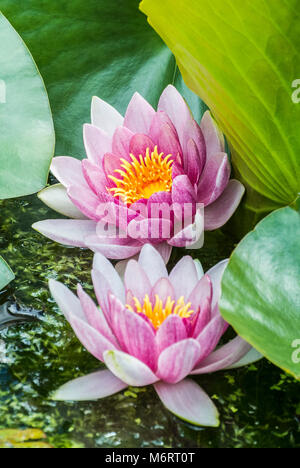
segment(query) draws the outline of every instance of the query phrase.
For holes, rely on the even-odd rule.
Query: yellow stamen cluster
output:
[[[125,203],[130,205],[141,199],[149,199],[154,193],[162,191],[171,191],[172,185],[172,168],[173,160],[169,159],[173,156],[170,154],[164,157],[163,153],[158,154],[157,145],[151,155],[148,147],[145,156],[141,155],[137,159],[133,154],[129,154],[133,162],[130,162],[122,158],[121,163],[122,169],[118,169],[114,171],[122,177],[120,178],[111,175],[107,176],[115,183],[116,187],[109,189],[115,197],[119,197]]]
[[[134,303],[134,307],[127,305],[126,307],[134,312],[141,313],[148,317],[156,329],[161,325],[166,318],[172,314],[177,315],[182,318],[187,318],[191,316],[194,312],[191,308],[191,302],[185,304],[184,297],[180,297],[177,301],[172,300],[169,295],[164,305],[158,295],[155,295],[155,305],[152,304],[148,295],[146,295],[144,299],[144,303],[142,305],[136,297],[133,298]]]

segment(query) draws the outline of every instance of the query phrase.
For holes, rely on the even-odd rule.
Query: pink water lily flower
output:
[[[224,139],[209,111],[205,113],[199,126],[193,117],[185,101],[177,90],[171,85],[165,89],[160,98],[157,111],[139,94],[135,93],[129,104],[124,118],[110,105],[98,98],[93,98],[91,111],[92,123],[84,125],[84,141],[87,158],[81,161],[71,157],[55,157],[52,162],[51,171],[61,184],[48,187],[39,194],[42,201],[58,212],[73,219],[45,220],[35,224],[34,228],[52,240],[72,246],[87,247],[112,259],[125,259],[136,255],[146,242],[155,245],[167,261],[173,246],[182,247],[196,243],[203,231],[203,222],[200,222],[200,205],[204,207],[204,230],[214,230],[225,224],[235,211],[244,193],[244,186],[236,180],[230,180],[230,164],[225,149]],[[185,206],[191,207],[190,223],[183,223]],[[170,213],[158,214],[157,205],[170,206]],[[101,228],[107,222],[111,229],[105,234]]]
[[[102,370],[67,383],[56,392],[53,398],[57,400],[94,400],[114,394],[129,386],[144,386],[152,384],[164,405],[177,416],[196,425],[218,426],[218,412],[212,401],[194,381],[186,378],[189,374],[198,375],[247,364],[259,358],[258,353],[239,336],[217,349],[216,348],[228,325],[221,316],[218,307],[221,277],[228,261],[223,261],[204,274],[200,263],[187,256],[183,257],[168,275],[164,260],[154,247],[148,244],[142,248],[138,261],[129,259],[123,281],[113,266],[102,254],[95,254],[92,276],[95,291],[100,308],[92,300],[78,285],[78,297],[61,283],[50,280],[50,291],[80,341],[91,354],[106,365],[109,370]]]

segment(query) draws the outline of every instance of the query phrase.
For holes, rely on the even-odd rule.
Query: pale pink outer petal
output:
[[[170,384],[163,382],[159,382],[154,385],[154,387],[159,397],[166,408],[176,416],[191,424],[199,426],[206,426],[215,427],[219,426],[219,416],[218,411],[214,404],[204,391],[191,379],[186,379],[176,384]]]
[[[201,362],[200,366],[195,369],[191,374],[202,374],[214,372],[223,369],[236,363],[246,355],[251,349],[251,345],[238,336],[212,353],[205,359]]]
[[[205,230],[209,231],[217,229],[221,227],[229,220],[236,210],[241,201],[245,192],[244,186],[238,181],[232,178],[228,183],[228,184],[221,196],[213,203],[205,208],[205,214],[204,218]]]
[[[198,184],[197,201],[202,203],[206,206],[212,204],[223,192],[228,184],[231,170],[227,154],[225,153],[217,153],[210,158],[207,162],[204,169],[201,177]]]
[[[225,140],[223,135],[219,129],[218,126],[212,117],[210,111],[206,111],[202,119],[200,127],[204,136],[206,145],[207,154],[207,158],[210,158],[210,156],[219,152],[224,152],[225,148]]]
[[[83,310],[84,310],[88,323],[110,341],[117,346],[118,346],[115,336],[114,336],[110,327],[108,324],[103,312],[99,307],[97,307],[93,300],[89,296],[89,295],[85,293],[80,284],[77,288],[77,293]]]
[[[122,302],[125,304],[125,289],[124,284],[118,273],[112,264],[104,255],[98,253],[94,255],[93,264],[93,270],[97,276],[97,272],[101,273],[105,277],[109,284],[111,292]]]
[[[38,193],[38,198],[46,205],[50,208],[67,217],[75,219],[88,219],[71,201],[68,195],[65,187],[61,184],[55,184],[47,187]]]
[[[75,158],[67,156],[59,156],[53,158],[50,169],[52,173],[61,184],[68,188],[69,186],[74,185],[79,185],[87,188],[87,183],[83,175],[81,165],[81,161]]]
[[[63,385],[52,395],[51,399],[57,401],[88,401],[101,399],[117,393],[129,386],[116,377],[108,370],[100,370],[100,371],[75,379]]]
[[[32,227],[37,231],[43,235],[54,241],[65,245],[69,245],[79,247],[87,247],[85,240],[87,236],[92,235],[96,233],[96,222],[91,220],[75,220],[53,219],[42,221],[34,223]]]
[[[82,320],[87,321],[84,311],[81,305],[80,301],[77,296],[70,291],[65,285],[50,278],[49,283],[49,288],[52,295],[60,309],[63,314],[68,321],[70,320],[70,315],[73,314],[77,316]]]
[[[179,341],[187,339],[187,331],[182,319],[182,318],[176,315],[171,315],[165,319],[162,324],[158,329],[156,335],[156,341],[159,354],[166,348]]]
[[[113,107],[109,104],[98,97],[94,96],[92,100],[91,111],[91,118],[92,124],[106,132],[108,135],[112,136],[116,128],[123,125],[124,119],[118,111]]]
[[[107,350],[114,350],[120,348],[114,344],[87,323],[80,319],[73,314],[69,316],[71,325],[77,337],[82,344],[87,350],[91,354],[98,360],[103,361],[103,353]]]
[[[109,323],[122,348],[122,350],[142,361],[154,371],[156,367],[157,358],[155,338],[155,334],[152,326],[137,313],[127,309],[115,296],[111,295],[109,297],[110,308],[109,313]]]
[[[166,265],[169,262],[172,251],[172,246],[170,245],[166,242],[162,242],[162,243],[155,245],[156,250],[157,250],[162,257]]]
[[[118,243],[118,239],[114,239],[108,238],[107,239],[98,237],[97,235],[93,235],[85,238],[86,246],[96,253],[101,253],[106,257],[110,259],[119,260],[131,258],[141,250],[142,245],[135,243],[128,239],[128,245],[121,245]]]
[[[194,119],[191,119],[187,124],[184,131],[185,133],[184,152],[186,152],[188,148],[187,149],[188,142],[192,140],[195,144],[197,148],[198,152],[198,158],[197,162],[199,166],[200,174],[203,169],[206,162],[206,146],[204,137],[200,127]]]
[[[101,166],[102,161],[104,154],[112,151],[112,138],[108,135],[102,130],[93,125],[85,124],[83,130],[83,136],[86,153],[89,160],[96,165]]]
[[[149,243],[143,246],[140,254],[138,262],[143,269],[146,273],[149,279],[152,286],[156,283],[158,279],[163,278],[168,278],[168,273],[163,259],[159,252],[152,246]]]
[[[164,111],[168,115],[175,127],[178,134],[181,145],[183,148],[184,142],[184,130],[186,125],[192,118],[191,113],[185,101],[181,95],[173,85],[169,85],[163,92],[160,98],[158,106],[158,111]]]
[[[110,304],[109,303],[109,295],[111,292],[111,285],[103,274],[96,270],[92,270],[91,275],[93,283],[94,289],[97,299],[98,303],[100,306],[108,323],[109,323]]]
[[[125,115],[124,122],[124,126],[130,130],[135,133],[139,133],[148,134],[149,132],[152,120],[155,114],[155,112],[151,105],[138,93],[136,92],[133,96],[129,104]]]
[[[99,220],[99,204],[101,203],[99,199],[89,187],[87,189],[80,186],[70,186],[67,193],[69,197],[76,207],[90,219],[95,220],[95,221]]]
[[[124,279],[126,290],[130,290],[135,297],[142,303],[143,303],[146,294],[150,295],[151,288],[151,284],[147,275],[143,269],[140,265],[136,260],[129,260],[129,261],[126,267]]]
[[[206,275],[208,275],[212,282],[213,295],[212,302],[212,309],[214,309],[217,304],[218,303],[221,296],[221,285],[222,277],[226,267],[227,267],[229,260],[225,259],[214,266],[206,272]]]
[[[209,276],[206,273],[199,281],[197,276],[197,281],[194,287],[191,292],[187,298],[187,302],[191,302],[191,306],[194,311],[198,310],[198,308],[202,308],[207,299],[210,303],[212,299],[212,282]],[[194,261],[195,269],[196,267],[195,263]]]
[[[199,359],[201,352],[201,348],[198,342],[191,338],[189,338],[173,344],[163,350],[158,357],[158,367],[156,373],[161,380],[170,383],[176,383],[184,379],[192,371]]]
[[[107,193],[107,188],[109,185],[108,181],[103,171],[102,167],[93,163],[88,159],[84,159],[82,162],[82,171],[86,180],[86,181],[95,194],[99,196],[103,194],[103,193]]]
[[[196,268],[193,259],[189,256],[185,256],[179,260],[179,261],[172,270],[169,276],[169,279],[172,284],[174,288],[176,300],[183,296],[184,296],[185,300],[187,299],[196,285],[198,281],[198,277]]]
[[[243,367],[256,362],[262,359],[263,359],[264,356],[255,349],[253,348],[238,361],[233,364],[229,365],[231,366],[227,366],[223,369],[234,369],[238,368]]]
[[[104,361],[107,366],[112,373],[118,378],[129,385],[132,386],[140,387],[152,384],[159,380],[155,374],[151,370],[151,369],[138,359],[123,352],[119,351],[108,351],[104,353]]]

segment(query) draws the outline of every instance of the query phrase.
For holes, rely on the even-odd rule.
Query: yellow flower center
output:
[[[146,295],[144,299],[144,303],[142,305],[136,297],[133,297],[134,307],[127,304],[126,307],[134,312],[141,313],[148,317],[156,329],[160,326],[167,317],[173,314],[178,316],[182,318],[188,318],[195,312],[191,308],[191,302],[185,304],[184,297],[180,297],[177,301],[173,300],[168,296],[164,304],[157,294],[155,297],[155,305],[152,304],[148,295]]]
[[[140,155],[137,159],[133,154],[129,154],[133,162],[130,162],[122,158],[121,163],[122,169],[118,169],[114,171],[122,177],[120,178],[110,175],[108,176],[117,186],[109,189],[115,197],[119,197],[125,204],[132,204],[141,199],[147,199],[157,192],[163,191],[170,192],[172,187],[172,168],[173,160],[169,159],[173,156],[170,154],[164,157],[163,153],[158,154],[157,145],[151,155],[148,147],[145,156]]]

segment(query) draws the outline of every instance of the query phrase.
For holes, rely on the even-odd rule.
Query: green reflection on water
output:
[[[98,362],[84,350],[59,312],[48,291],[47,282],[49,278],[57,279],[74,288],[79,281],[92,294],[90,275],[92,255],[89,251],[62,247],[44,238],[30,228],[34,221],[57,216],[41,204],[36,197],[1,202],[1,251],[17,275],[9,294],[11,299],[22,305],[44,311],[44,319],[0,331],[0,338],[6,342],[8,363],[0,365],[0,428],[14,428],[31,427],[40,428],[47,434],[49,442],[56,447],[265,447],[300,447],[300,424],[299,388],[295,381],[265,360],[244,369],[203,376],[196,379],[214,400],[221,413],[221,426],[217,429],[194,429],[179,421],[164,409],[152,388],[132,389],[98,402],[72,403],[53,402],[49,397],[58,386],[73,378],[83,375],[101,367]],[[201,260],[205,270],[229,255],[234,246],[233,240],[221,233],[207,233],[204,248],[190,253]],[[187,251],[173,251],[171,263]]]

